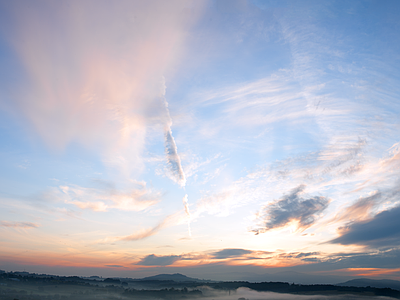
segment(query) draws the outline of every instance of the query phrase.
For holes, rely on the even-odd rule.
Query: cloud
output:
[[[164,135],[165,151],[167,162],[167,176],[182,187],[186,186],[186,177],[181,163],[181,159],[178,153],[177,146],[171,130],[172,123],[172,119],[168,107],[168,103],[165,97],[165,90],[166,88],[165,83],[165,79],[163,76],[162,81],[162,97],[160,97],[161,107],[165,110],[159,114],[164,116]]]
[[[199,96],[197,104],[204,109],[204,116],[197,115],[203,122],[201,130],[206,138],[213,138],[213,145],[226,141],[236,153],[248,158],[257,149],[274,148],[273,155],[290,156],[287,160],[280,161],[282,165],[274,164],[262,167],[226,186],[217,181],[215,190],[206,194],[197,204],[197,208],[208,213],[229,214],[233,209],[250,203],[279,198],[281,193],[302,184],[306,184],[312,196],[316,190],[334,201],[335,206],[325,212],[332,213],[336,207],[346,207],[358,197],[366,198],[373,191],[383,194],[390,174],[386,172],[390,163],[393,177],[398,177],[398,147],[393,147],[393,159],[379,162],[385,147],[397,139],[398,119],[398,104],[393,96],[399,94],[393,83],[391,88],[374,99],[353,85],[357,81],[366,86],[375,81],[361,69],[369,65],[368,59],[357,60],[362,65],[346,64],[346,59],[353,61],[348,42],[339,46],[325,37],[331,36],[326,29],[318,25],[318,14],[313,9],[297,7],[278,20],[281,26],[283,37],[290,47],[293,70],[281,70],[270,76],[250,82],[235,84],[223,89],[219,88]],[[246,126],[252,127],[249,133],[254,134],[259,127],[271,134],[274,129],[285,137],[285,152],[274,146],[275,141],[272,134],[268,136],[266,146],[255,143],[256,147],[246,142],[254,140],[240,136]],[[354,205],[342,219],[366,218],[384,202],[374,205],[375,200],[369,199]],[[346,73],[328,70],[327,60],[338,70],[350,70]],[[296,16],[296,8],[306,12],[307,18]],[[384,80],[387,76],[377,68],[373,72]],[[383,96],[387,102],[387,106],[376,105]],[[239,152],[239,147],[246,147],[252,150]],[[302,142],[309,153],[302,152]],[[285,124],[290,130],[281,132]],[[292,149],[289,144],[291,140],[295,141]],[[301,127],[301,134],[293,133]],[[232,132],[232,140],[226,137]],[[390,121],[385,120],[386,116],[390,116]],[[351,209],[355,214],[352,218]],[[221,131],[224,135],[217,135]]]
[[[333,222],[338,222],[342,221],[351,222],[365,219],[371,216],[372,210],[380,204],[382,199],[382,194],[378,191],[373,191],[370,196],[364,197],[360,197],[355,203],[341,211],[340,211],[332,221]]]
[[[38,228],[39,226],[39,225],[34,223],[28,222],[17,222],[5,221],[1,221],[0,224],[1,227],[21,228]]]
[[[151,189],[147,189],[144,183],[140,188],[133,189],[128,192],[121,192],[114,189],[107,188],[103,189],[91,188],[86,188],[75,185],[63,186],[58,187],[62,193],[54,192],[67,203],[75,205],[82,209],[89,209],[100,212],[105,212],[111,209],[115,209],[127,211],[143,211],[156,204],[160,201],[161,193],[152,191]]]
[[[87,147],[94,147],[102,153],[104,162],[120,169],[126,175],[143,169],[142,155],[149,126],[163,130],[169,121],[166,117],[164,104],[161,100],[165,91],[163,75],[174,64],[181,53],[187,31],[201,13],[203,4],[177,0],[167,2],[150,0],[145,2],[132,1],[102,2],[90,1],[74,1],[67,5],[60,4],[54,5],[49,1],[27,5],[19,3],[2,4],[2,11],[9,16],[7,30],[1,32],[9,46],[14,49],[18,60],[17,64],[22,70],[24,80],[14,84],[13,97],[1,97],[2,107],[24,122],[27,128],[39,135],[50,148],[62,151],[70,142],[78,142]],[[174,149],[172,136],[168,136],[172,153]],[[191,13],[184,13],[189,7]]]
[[[165,150],[167,158],[167,162],[171,176],[172,179],[182,187],[186,186],[186,178],[182,167],[180,158],[177,151],[177,147],[174,138],[173,138],[171,129],[168,126],[165,130]]]
[[[229,248],[231,249],[223,249],[212,253],[213,258],[218,259],[222,259],[241,256],[253,253],[253,251],[244,249],[235,249]]]
[[[127,268],[121,265],[105,265],[106,267],[119,268]]]
[[[327,259],[327,263],[333,263],[337,264],[337,269],[344,268],[355,268],[359,267],[368,268],[400,268],[400,249],[396,248],[392,249],[377,251],[373,251],[365,253],[341,253],[333,254]]]
[[[183,188],[186,184],[186,177],[182,167],[180,156],[179,156],[175,140],[172,134],[171,125],[172,127],[172,119],[169,112],[168,103],[165,97],[163,97],[162,97],[164,105],[165,111],[166,122],[165,123],[164,129],[165,151],[167,160],[168,172],[167,174],[173,181],[177,183]],[[163,82],[164,86],[164,96],[165,94],[165,82]]]
[[[290,194],[285,196],[280,199],[266,205],[262,209],[258,214],[258,219],[261,219],[262,223],[261,227],[253,230],[257,234],[262,233],[275,228],[283,227],[294,221],[297,223],[297,228],[303,230],[311,226],[322,212],[328,207],[329,202],[328,198],[316,196],[308,199],[304,199],[300,197],[306,187],[302,185],[292,190]]]
[[[300,185],[305,184],[310,192],[315,192],[331,188],[335,197],[338,190],[345,191],[349,194],[357,183],[366,182],[367,169],[376,169],[377,159],[367,166],[363,165],[365,148],[371,145],[356,136],[336,136],[325,145],[319,151],[306,153],[274,162],[269,164],[259,166],[253,171],[231,183],[230,185],[221,187],[213,193],[207,193],[197,203],[197,211],[211,214],[228,215],[232,213],[234,209],[251,203],[262,203],[267,198],[279,198],[283,189],[294,189]],[[356,170],[356,165],[363,166]],[[378,176],[384,174],[383,170]],[[365,186],[369,188],[370,184]]]
[[[135,241],[143,239],[154,235],[164,228],[181,224],[187,223],[187,215],[183,213],[181,209],[179,211],[167,216],[155,226],[148,228],[139,230],[128,236],[122,237],[113,237],[107,238],[107,241],[111,240],[116,241],[114,240],[121,241]]]
[[[90,209],[97,212],[104,212],[108,211],[109,208],[105,203],[101,202],[91,202],[75,201],[71,201],[67,203],[69,203],[73,204],[82,209]]]
[[[226,186],[217,187],[216,191],[206,193],[196,204],[196,210],[192,210],[192,215],[197,217],[203,213],[225,216],[234,213],[242,213],[237,207],[246,207],[262,206],[266,199],[280,199],[282,190],[295,189],[305,183],[309,196],[319,192],[329,195],[329,202],[335,204],[326,209],[324,197],[319,197],[326,220],[322,220],[323,224],[340,223],[336,226],[341,226],[351,221],[364,220],[369,218],[377,211],[393,206],[398,201],[400,176],[396,169],[398,149],[396,147],[397,143],[388,150],[378,151],[373,142],[362,139],[357,136],[337,136],[327,143],[319,151],[291,157],[262,166]],[[255,230],[262,232],[266,229],[266,225],[271,226],[274,221],[268,217],[268,206],[271,210],[271,216],[278,213],[276,209],[279,201],[275,201],[270,205],[264,205],[255,221],[259,224],[247,226]],[[302,196],[304,201],[309,198],[313,199],[300,205],[300,200],[295,201],[298,210],[307,209],[301,205],[312,204],[318,205],[318,198]],[[295,217],[284,225],[297,225],[301,231],[306,228],[300,224],[300,220]],[[350,168],[358,163],[364,167],[354,172],[347,172]],[[286,216],[290,215],[290,210],[297,208],[294,206],[287,209]],[[321,210],[311,217],[317,218],[320,214]],[[284,201],[279,204],[284,206]],[[278,215],[282,217],[283,213]],[[359,198],[354,201],[355,197]]]
[[[400,143],[396,143],[388,150],[389,152],[389,157],[382,159],[381,164],[383,167],[387,167],[391,170],[398,170],[398,169],[400,166]]]
[[[181,256],[174,255],[166,256],[157,256],[153,254],[152,254],[143,258],[140,262],[136,263],[136,265],[153,266],[164,266],[171,265],[175,262],[181,259]]]
[[[252,82],[242,83],[208,92],[197,95],[197,103],[199,112],[205,107],[208,109],[212,108],[215,112],[213,113],[219,117],[211,120],[208,115],[202,116],[207,121],[199,128],[193,128],[199,131],[199,135],[206,138],[215,137],[219,138],[218,143],[223,142],[242,147],[246,140],[250,140],[247,134],[254,135],[262,135],[266,128],[270,129],[275,124],[289,122],[303,123],[305,124],[313,118],[315,112],[307,110],[307,102],[304,98],[291,72],[287,70],[280,70],[272,75]],[[252,131],[242,136],[242,139],[237,139],[238,134],[251,127]],[[326,110],[326,115],[339,113],[336,111],[330,111]],[[223,132],[222,137],[218,134]]]
[[[322,172],[325,173],[331,172],[335,169],[338,169],[338,173],[342,175],[352,175],[357,172],[361,170],[363,166],[360,161],[362,158],[362,153],[367,143],[366,139],[362,139],[359,137],[357,142],[351,141],[341,140],[326,147],[320,152],[318,158],[319,160],[329,162],[324,168]]]
[[[198,201],[197,206],[197,213],[205,211],[210,214],[217,213],[221,215],[225,215],[229,214],[229,209],[236,204],[234,196],[236,194],[233,192],[234,188],[231,190],[227,189],[224,191],[217,193],[204,197]],[[240,198],[238,201],[240,202]]]
[[[292,270],[302,272],[318,272],[320,271],[329,273],[329,271],[335,270],[342,275],[349,269],[353,271],[357,269],[362,273],[370,271],[374,269],[386,270],[387,274],[394,272],[400,268],[400,249],[396,247],[394,248],[384,249],[352,253],[320,253],[317,257],[319,261],[309,264],[298,265],[293,267],[288,267]]]
[[[398,246],[400,243],[400,206],[378,213],[371,219],[365,221],[355,222],[339,229],[340,231],[340,237],[334,239],[328,242],[330,243],[348,245],[354,244],[357,245],[364,245],[376,247]]]
[[[145,238],[149,237],[156,234],[156,233],[166,225],[166,219],[164,219],[164,220],[154,227],[145,229],[142,229],[128,236],[120,238],[118,238],[118,240],[125,241],[134,241],[141,240]]]
[[[188,221],[186,222],[188,222],[188,226],[189,236],[191,236],[191,229],[190,225],[191,219],[192,218],[190,212],[188,202],[188,195],[186,194],[183,199],[183,201],[185,212],[187,216]]]
[[[321,253],[317,252],[309,252],[307,253],[300,253],[295,256],[297,258],[307,257],[310,256],[318,255]]]

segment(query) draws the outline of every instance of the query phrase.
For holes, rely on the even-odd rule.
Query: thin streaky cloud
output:
[[[117,240],[124,241],[136,241],[144,239],[154,235],[166,225],[166,224],[165,220],[155,226],[150,228],[144,229],[139,230],[128,236],[127,236],[115,239]]]
[[[187,214],[182,212],[181,210],[165,217],[155,226],[142,229],[139,230],[130,235],[122,237],[112,237],[105,239],[108,241],[112,240],[113,241],[135,241],[144,239],[154,235],[158,233],[162,229],[178,225],[187,223]]]
[[[378,191],[374,191],[370,195],[365,197],[361,197],[350,206],[339,212],[330,222],[351,222],[364,220],[369,218],[372,214],[374,208],[378,207],[381,203],[383,199],[382,194]]]
[[[182,201],[183,203],[185,212],[187,216],[188,230],[189,235],[191,238],[191,226],[190,224],[192,217],[190,213],[188,201],[188,195],[186,194],[183,199]]]
[[[18,228],[38,228],[39,226],[38,224],[30,222],[24,222],[6,221],[1,221],[0,224],[1,227]]]
[[[86,188],[74,185],[59,186],[59,192],[55,191],[56,195],[66,203],[74,205],[82,209],[90,209],[94,211],[105,212],[111,209],[116,209],[126,211],[142,211],[148,209],[161,201],[161,193],[153,191],[145,186],[125,192],[107,188],[103,189],[91,188]]]

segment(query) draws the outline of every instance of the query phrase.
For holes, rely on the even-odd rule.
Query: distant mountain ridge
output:
[[[142,280],[171,280],[177,282],[200,282],[211,281],[209,280],[203,280],[195,278],[192,278],[185,275],[178,273],[174,273],[176,274],[160,274],[143,278],[139,279]]]
[[[389,288],[393,289],[398,290],[400,291],[400,281],[387,279],[377,280],[365,278],[358,278],[360,279],[355,279],[347,281],[342,283],[336,284],[338,286],[345,286],[362,287],[366,287],[368,286],[378,288]]]
[[[265,274],[259,275],[248,273],[243,273],[241,279],[235,279],[237,280],[241,280],[253,282],[294,282],[298,284],[333,284],[337,286],[365,287],[384,288],[391,288],[400,291],[400,281],[387,279],[375,280],[376,279],[362,278],[353,279],[340,283],[336,283],[341,276],[320,276],[294,272],[279,272],[274,274]],[[179,273],[173,274],[160,274],[139,279],[135,279],[140,281],[149,280],[169,280],[177,282],[217,282],[213,280],[207,280],[189,277]],[[232,279],[228,279],[230,282]]]

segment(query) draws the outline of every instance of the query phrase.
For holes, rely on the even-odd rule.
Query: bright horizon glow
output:
[[[263,274],[290,271],[324,275],[400,279],[400,68],[399,3],[395,1],[310,2],[265,0],[161,1],[67,1],[21,1],[0,1],[0,241],[0,269],[64,275],[88,275],[141,277],[163,273],[179,273],[198,278],[237,280]]]

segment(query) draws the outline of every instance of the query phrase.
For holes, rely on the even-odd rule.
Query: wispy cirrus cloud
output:
[[[207,212],[211,214],[225,215],[250,203],[259,205],[265,198],[276,199],[284,192],[305,183],[311,192],[329,195],[335,205],[325,210],[329,216],[333,210],[353,202],[355,198],[367,198],[372,192],[390,194],[399,178],[393,171],[396,167],[396,146],[392,147],[393,159],[386,160],[391,167],[380,161],[386,154],[386,147],[397,140],[398,117],[399,106],[393,95],[398,95],[397,80],[376,89],[381,91],[380,96],[366,90],[368,84],[373,84],[375,74],[385,82],[385,72],[376,72],[370,64],[372,58],[367,54],[356,64],[349,63],[356,53],[349,51],[350,44],[345,43],[341,46],[329,38],[325,28],[317,26],[321,8],[327,8],[321,3],[318,9],[295,5],[288,10],[286,16],[279,21],[282,36],[290,48],[292,68],[278,71],[271,75],[251,82],[235,84],[198,95],[198,106],[208,113],[212,107],[214,114],[201,116],[205,124],[200,130],[205,140],[218,136],[219,132],[224,132],[223,137],[213,142],[218,145],[225,143],[226,148],[243,147],[242,159],[246,159],[255,149],[264,149],[260,144],[249,142],[247,127],[253,135],[260,124],[259,133],[269,133],[265,147],[273,148],[275,136],[270,132],[288,125],[294,133],[297,127],[302,127],[301,138],[284,131],[285,141],[296,140],[294,148],[288,143],[284,149],[295,149],[287,152],[288,158],[269,164],[264,165],[225,186],[221,185],[211,192],[205,192],[197,204],[197,212]],[[352,209],[360,214],[370,214],[382,207],[384,201],[374,198],[353,205]],[[302,143],[306,143],[307,152],[299,153]],[[386,99],[387,107],[378,105],[381,98]],[[389,70],[389,66],[379,65],[379,70]],[[297,18],[298,10],[306,12]],[[338,223],[351,216],[347,214]]]
[[[396,197],[399,193],[398,183],[400,178],[396,171],[398,149],[397,151],[396,144],[388,149],[377,152],[374,144],[358,137],[348,137],[337,137],[319,151],[293,157],[262,166],[233,182],[228,186],[222,187],[214,192],[204,195],[196,204],[194,215],[205,213],[220,215],[228,215],[232,213],[238,208],[249,204],[256,205],[265,205],[263,216],[267,218],[268,210],[265,204],[267,198],[271,204],[269,213],[277,216],[281,204],[282,218],[285,214],[289,218],[290,210],[296,208],[305,212],[303,226],[306,222],[306,210],[310,212],[309,221],[313,219],[313,211],[318,215],[324,210],[330,222],[345,223],[352,220],[368,218],[381,210],[385,205],[394,206],[397,202]],[[310,211],[306,208],[306,202],[303,207],[300,199],[295,200],[295,206],[285,208],[285,201],[279,203],[279,199],[284,191],[288,189],[294,190],[302,185],[306,185],[308,193],[328,193],[330,200],[336,207],[340,207],[341,211],[332,215],[332,211],[327,206],[327,198],[309,197]],[[359,198],[354,201],[355,196]],[[314,217],[314,221],[319,219]]]
[[[181,224],[187,223],[188,219],[188,214],[184,211],[178,211],[173,214],[169,215],[164,218],[156,225],[152,227],[144,228],[137,230],[130,235],[122,237],[113,237],[107,238],[107,241],[136,241],[144,239],[154,235],[164,228]]]
[[[378,191],[374,191],[370,195],[365,197],[361,197],[351,205],[343,210],[338,212],[336,216],[333,218],[331,222],[342,222],[340,221],[351,222],[358,221],[366,219],[373,213],[373,209],[377,207],[381,204],[382,200],[382,194]]]
[[[218,119],[212,119],[206,115],[200,117],[205,121],[199,133],[206,138],[210,138],[217,135],[222,131],[225,135],[229,133],[228,137],[237,135],[238,131],[248,130],[252,129],[252,134],[256,136],[265,134],[266,127],[271,130],[277,124],[286,122],[289,124],[303,124],[307,126],[312,123],[316,112],[309,109],[308,104],[299,86],[290,70],[281,70],[272,75],[252,82],[245,83],[241,83],[209,92],[202,93],[194,96],[198,100],[196,104],[200,109],[212,109],[218,112]],[[349,112],[345,109],[327,109],[323,111],[323,115],[340,115]],[[244,143],[242,138],[238,144]],[[225,136],[223,141],[228,140]]]
[[[38,224],[30,222],[24,222],[6,221],[1,221],[0,224],[1,227],[18,228],[38,228],[39,226]]]
[[[191,229],[190,224],[192,217],[189,208],[188,197],[187,193],[182,200],[184,207],[185,213],[187,217],[188,229],[189,236],[191,236]]]
[[[116,240],[125,241],[136,241],[141,240],[154,235],[166,225],[166,220],[163,220],[163,221],[156,225],[156,226],[144,229],[141,229],[137,231],[130,235],[124,237],[118,238],[116,238]]]

